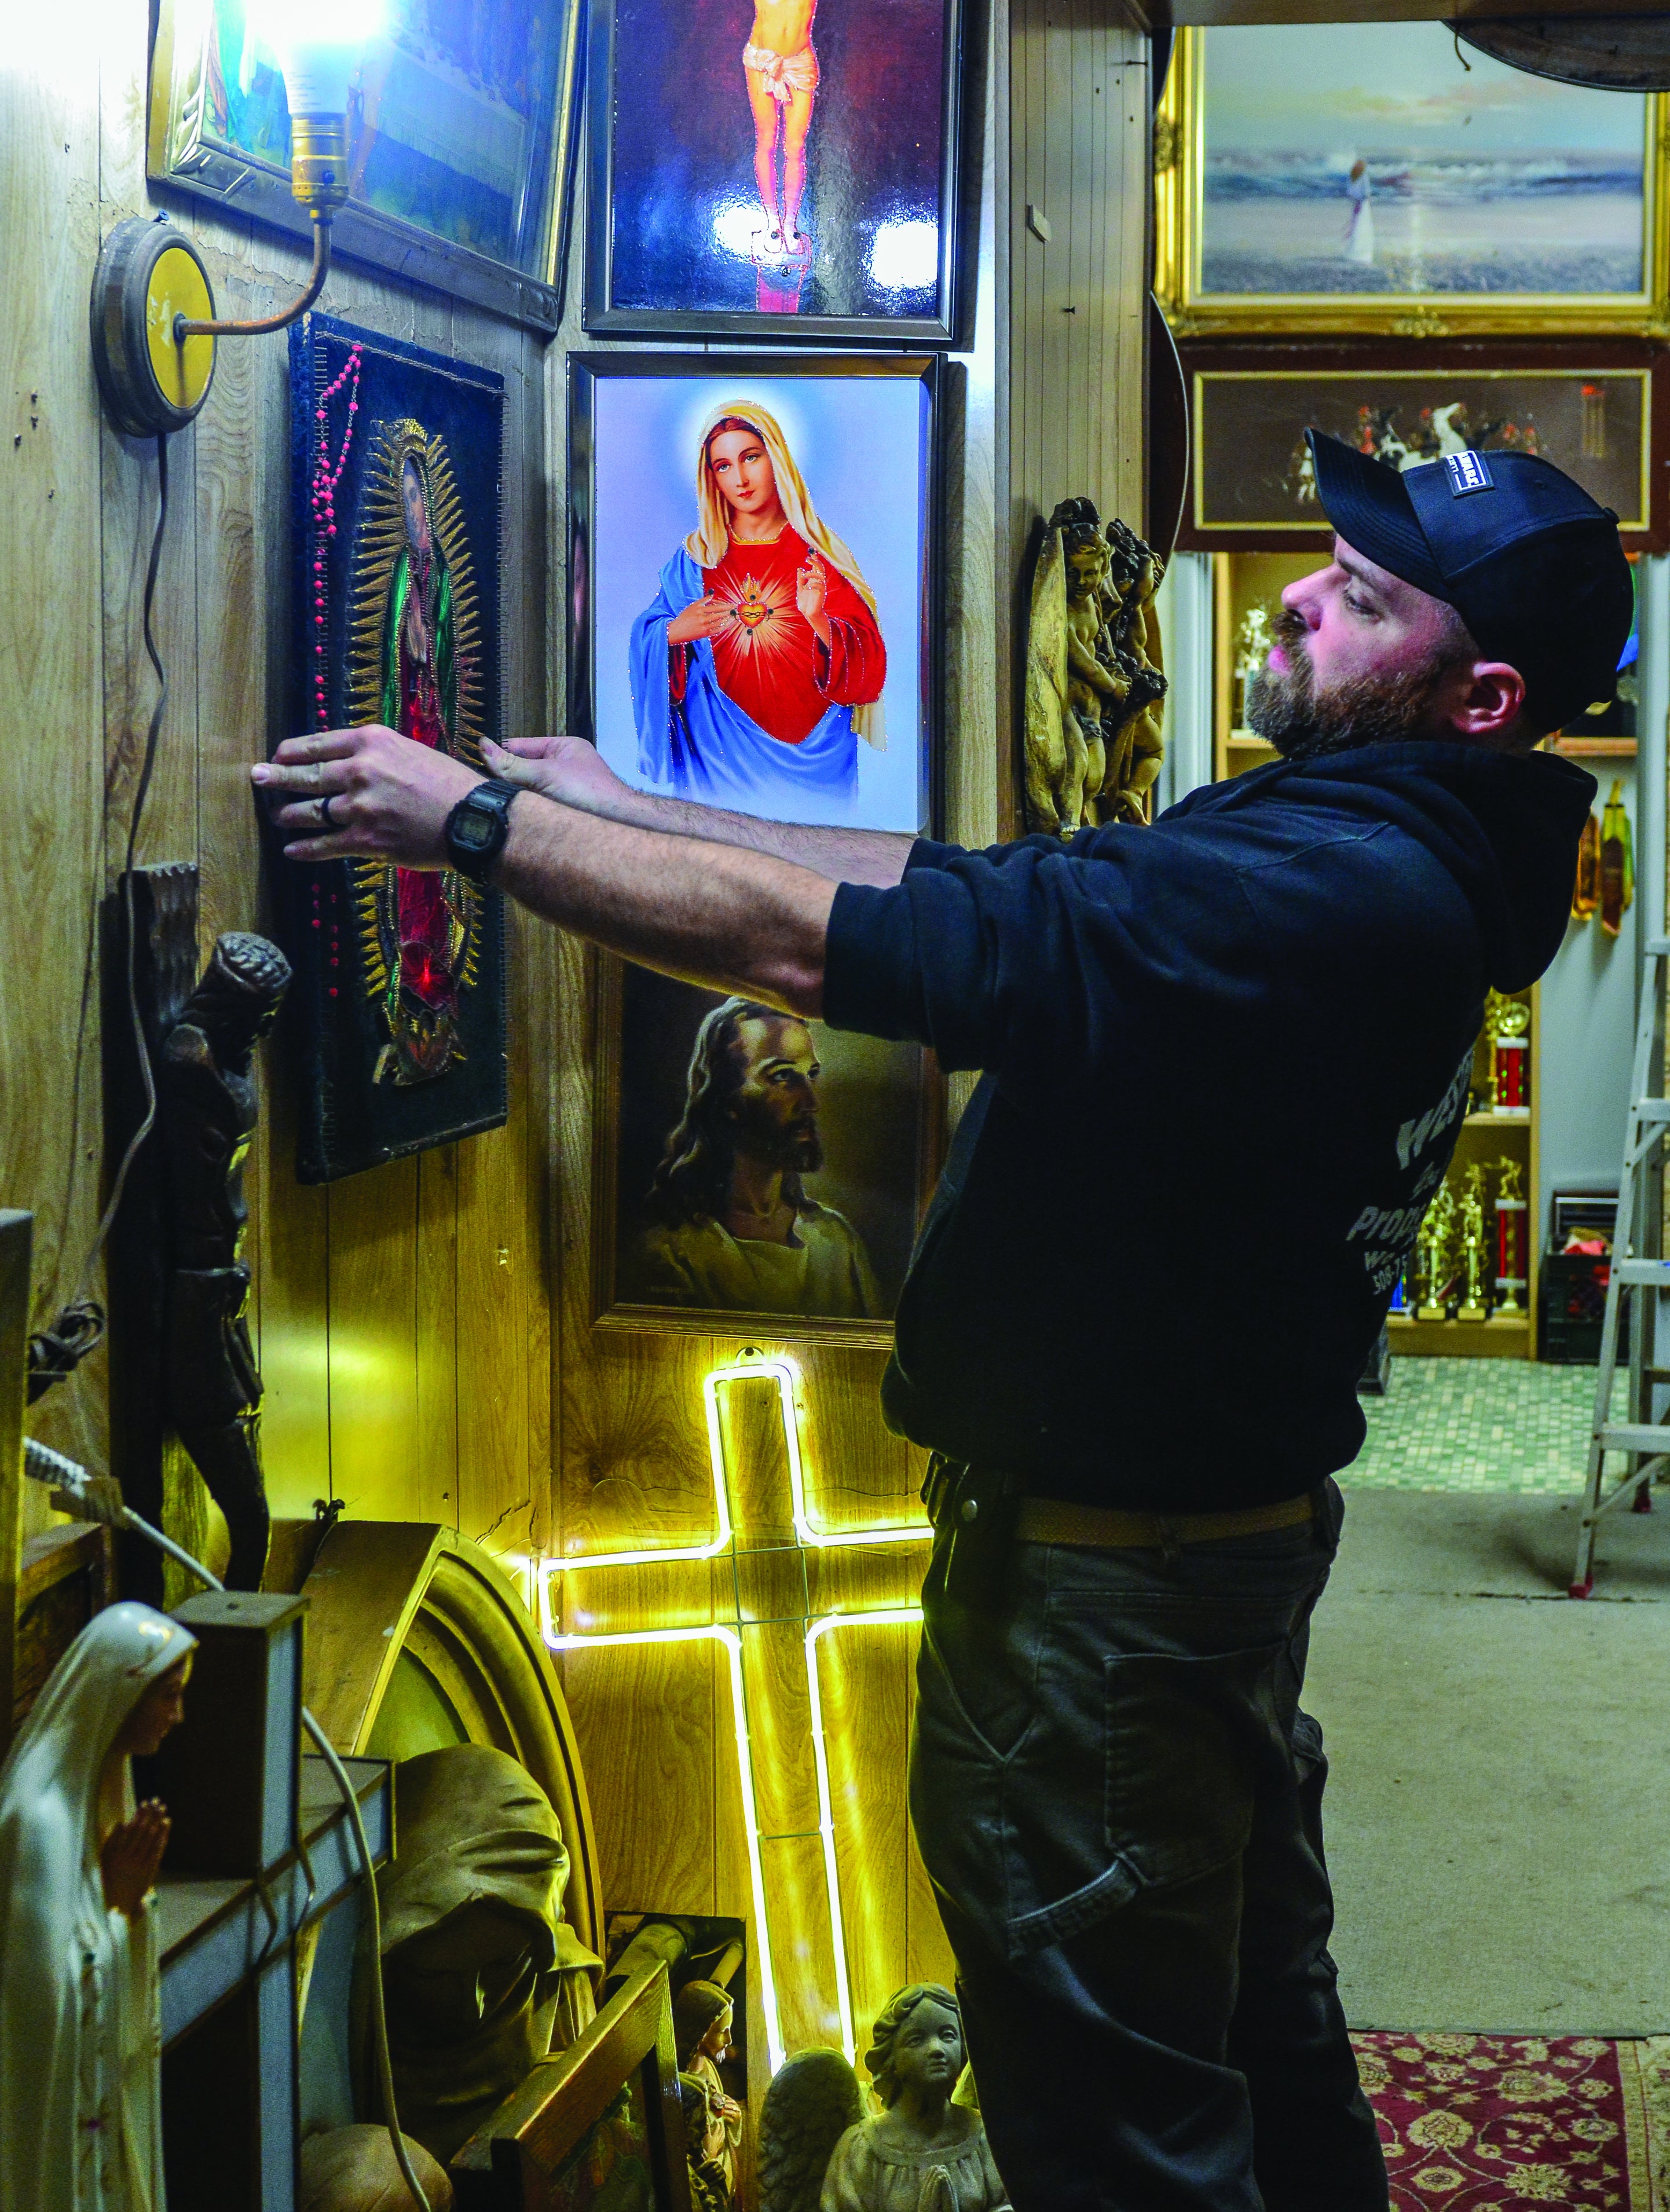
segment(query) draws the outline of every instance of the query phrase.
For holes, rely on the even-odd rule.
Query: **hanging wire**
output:
[[[148,728],[125,841],[123,883],[125,933],[125,983],[134,1046],[145,1099],[145,1112],[128,1144],[112,1184],[110,1197],[82,1267],[71,1305],[86,1297],[98,1261],[115,1221],[131,1166],[155,1124],[156,1093],[137,982],[137,927],[134,872],[138,842],[169,696],[169,680],[153,629],[154,602],[170,500],[167,434],[160,433],[156,441],[158,461],[158,511],[143,589],[142,625],[144,647],[157,678],[158,689]]]
[[[155,601],[169,507],[167,437],[157,436],[158,508],[146,570],[142,606],[142,632],[145,650],[157,680],[157,692],[149,722],[125,838],[123,875],[126,994],[134,1047],[145,1103],[143,1114],[124,1152],[104,1211],[83,1260],[74,1291],[51,1324],[29,1338],[29,1400],[32,1404],[56,1382],[65,1379],[103,1339],[106,1325],[105,1306],[91,1294],[97,1267],[117,1217],[133,1164],[156,1123],[156,1092],[137,990],[135,860],[169,697],[169,679],[154,628]],[[76,1097],[77,1118],[72,1130],[64,1215],[68,1218],[79,1150],[80,1072],[94,969],[96,925],[89,930],[77,1027]]]

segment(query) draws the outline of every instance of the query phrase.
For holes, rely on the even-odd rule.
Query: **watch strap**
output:
[[[483,883],[508,838],[508,808],[523,787],[499,778],[487,778],[477,783],[448,813],[444,836],[451,866],[476,883]],[[461,817],[467,814],[477,817],[489,811],[496,817],[492,834],[484,842],[465,839],[458,834]]]

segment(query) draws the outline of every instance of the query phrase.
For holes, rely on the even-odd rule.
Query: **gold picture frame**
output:
[[[1469,447],[1535,453],[1562,468],[1616,514],[1627,551],[1661,552],[1670,541],[1670,491],[1654,458],[1664,451],[1670,392],[1666,349],[1649,341],[1608,339],[1578,346],[1568,339],[1491,347],[1463,342],[1434,342],[1418,356],[1385,340],[1320,344],[1188,343],[1181,349],[1190,408],[1190,480],[1178,544],[1190,551],[1321,551],[1332,543],[1333,529],[1317,502],[1303,433],[1314,428],[1398,468]]]
[[[369,43],[349,88],[350,196],[333,225],[337,255],[425,285],[549,335],[561,322],[574,194],[583,0],[559,0],[542,20],[512,0],[487,0],[459,19],[512,76],[525,76],[523,116],[508,105],[477,54],[457,53],[407,25],[417,0],[392,0],[381,33]],[[247,0],[154,0],[147,123],[147,177],[151,185],[307,240],[310,217],[291,193],[284,88],[272,53],[253,33]],[[425,139],[422,152],[405,143],[416,125]],[[506,235],[499,237],[493,218],[502,212]],[[434,117],[452,95],[444,125]]]
[[[1426,339],[1470,336],[1667,336],[1670,326],[1670,94],[1641,94],[1644,112],[1642,173],[1641,288],[1637,291],[1300,290],[1297,291],[1208,289],[1203,280],[1209,38],[1224,34],[1193,27],[1180,30],[1155,125],[1156,297],[1178,338],[1213,335],[1370,334]],[[1310,24],[1303,27],[1310,39],[1362,27]],[[1376,25],[1378,31],[1442,31],[1440,25]],[[1474,54],[1474,69],[1501,68]],[[1606,92],[1588,95],[1612,101],[1624,96]],[[1339,207],[1344,216],[1346,186],[1342,176]],[[1281,201],[1284,221],[1296,201]]]
[[[680,1290],[644,1281],[634,1255],[645,1222],[639,1204],[673,1127],[688,1128],[695,1089],[690,1044],[704,1014],[720,1005],[722,996],[605,955],[598,959],[597,1004],[598,1083],[592,1126],[592,1326],[603,1330],[764,1336],[775,1342],[830,1340],[890,1349],[898,1296],[945,1151],[945,1085],[932,1054],[913,1044],[878,1041],[808,1023],[823,1075],[819,1132],[828,1156],[809,1176],[808,1198],[828,1202],[865,1255],[865,1270],[880,1298],[868,1313],[818,1304],[801,1311],[745,1301],[708,1303],[697,1287],[712,1275],[696,1253],[661,1270],[691,1277]]]

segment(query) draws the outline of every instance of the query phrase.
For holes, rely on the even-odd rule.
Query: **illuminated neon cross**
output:
[[[703,1395],[714,1493],[714,1532],[703,1540],[681,1546],[567,1557],[534,1562],[538,1620],[546,1642],[556,1651],[656,1644],[717,1642],[726,1655],[769,2070],[775,2072],[785,2055],[779,1962],[792,1956],[804,1976],[809,1935],[768,1895],[762,1847],[820,1838],[836,2018],[845,2054],[855,2059],[855,2038],[818,1659],[819,1647],[835,1631],[917,1623],[921,1611],[914,1602],[855,1607],[838,1601],[814,1604],[814,1582],[822,1599],[830,1556],[863,1548],[925,1543],[930,1533],[925,1518],[872,1528],[824,1529],[814,1524],[807,1507],[794,1368],[786,1358],[745,1357],[705,1376]],[[551,1601],[555,1580],[577,1572],[715,1560],[731,1560],[735,1604],[731,1621],[686,1626],[642,1626],[618,1632],[579,1633],[558,1626]],[[774,1388],[789,1483],[792,1540],[758,1542],[736,1526],[720,1401],[721,1389],[762,1382]],[[786,1711],[759,1644],[762,1632],[798,1632],[805,1672],[805,1709]],[[817,1827],[766,1826],[755,1752],[764,1738],[776,1748],[764,1790],[770,1807],[816,1795]],[[772,1592],[766,1613],[744,1602],[744,1584],[756,1575],[760,1586]],[[564,1621],[575,1611],[574,1600],[564,1597]],[[783,1770],[805,1761],[799,1775]]]

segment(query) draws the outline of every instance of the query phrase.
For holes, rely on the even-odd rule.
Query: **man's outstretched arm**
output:
[[[809,1017],[822,1012],[825,939],[835,886],[817,872],[769,854],[602,819],[529,792],[510,809],[508,837],[494,878],[511,896],[545,918],[641,963],[714,988],[749,995]],[[252,769],[256,786],[286,799],[273,817],[289,836],[286,857],[313,862],[360,855],[425,870],[446,865],[445,823],[452,808],[479,779],[465,764],[383,728],[372,727],[285,740],[272,762]],[[329,801],[329,824],[321,828],[321,801]]]
[[[780,823],[725,810],[635,791],[616,776],[588,741],[568,735],[512,740],[508,749],[486,743],[483,749],[492,775],[600,818],[771,855],[833,880],[890,887],[901,879],[915,840],[913,836],[875,830]]]

